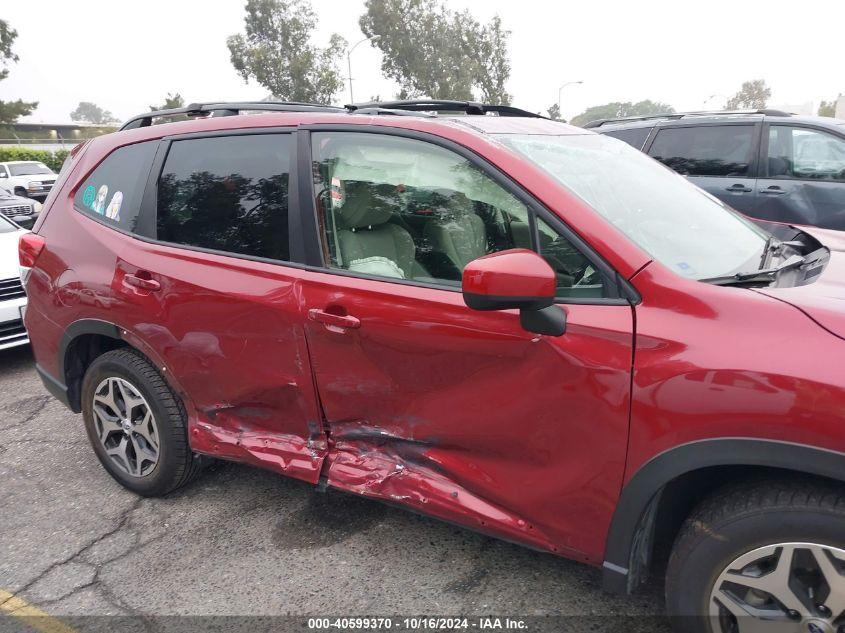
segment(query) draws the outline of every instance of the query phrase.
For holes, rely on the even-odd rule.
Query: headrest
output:
[[[340,228],[349,229],[354,229],[384,224],[390,219],[392,212],[401,205],[400,193],[394,185],[373,183],[357,181],[341,181],[341,191],[342,202],[340,206],[335,207],[334,215]]]

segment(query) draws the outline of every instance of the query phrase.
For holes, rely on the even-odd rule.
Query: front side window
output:
[[[546,171],[582,199],[654,258],[681,275],[695,279],[703,279],[758,268],[767,234],[688,181],[623,142],[597,134],[558,136],[536,135],[499,135],[500,142],[520,153]]]
[[[330,266],[366,275],[449,285],[459,287],[464,267],[472,260],[490,253],[515,248],[534,248],[530,217],[533,212],[469,160],[449,150],[422,141],[379,134],[329,132],[312,134],[313,170],[317,212],[323,238],[325,259]],[[603,286],[586,258],[544,223],[541,228],[540,252],[558,273],[558,296],[602,297]]]
[[[179,140],[172,142],[159,180],[157,206],[157,239],[167,242],[210,249],[239,255],[289,261],[288,222],[288,195],[291,142],[291,134],[250,134],[246,135]]]
[[[791,178],[813,180],[845,181],[845,139],[825,132],[806,128],[785,126],[773,126],[769,128],[768,151],[768,170],[767,174],[769,178]]]
[[[106,157],[77,190],[74,197],[74,206],[83,213],[108,224],[130,232],[136,231],[142,197],[154,156],[158,145],[158,141],[149,141],[118,148]]]
[[[8,165],[12,176],[38,175],[49,174],[53,174],[53,172],[44,164],[40,162],[26,162]]]
[[[691,176],[709,176],[744,177],[749,175],[753,144],[754,127],[750,125],[726,125],[724,126],[692,126],[660,129],[649,151],[650,155],[681,174]]]

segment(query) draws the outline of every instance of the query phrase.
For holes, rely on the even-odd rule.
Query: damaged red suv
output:
[[[666,577],[667,611],[684,619],[683,631],[845,631],[845,234],[784,226],[773,236],[623,142],[505,107],[455,102],[397,102],[342,108],[272,102],[202,104],[135,117],[116,133],[90,140],[69,158],[32,233],[21,238],[20,259],[29,301],[25,321],[45,387],[82,417],[96,455],[115,480],[140,495],[165,495],[196,475],[207,456],[250,463],[299,479],[400,505],[486,533],[602,567],[607,589],[632,592],[669,555]]]

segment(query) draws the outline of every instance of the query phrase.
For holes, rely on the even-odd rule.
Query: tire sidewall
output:
[[[845,549],[845,527],[840,514],[800,507],[795,509],[779,508],[727,520],[717,525],[705,526],[696,540],[674,555],[667,578],[667,607],[670,617],[682,619],[685,623],[683,629],[700,633],[719,633],[711,627],[710,617],[699,617],[709,615],[711,593],[716,580],[725,568],[740,556],[761,547],[784,543],[815,543]]]
[[[108,473],[123,486],[143,496],[152,496],[161,494],[167,490],[170,482],[176,477],[179,466],[174,455],[173,445],[175,432],[184,433],[184,427],[176,429],[166,410],[154,395],[154,391],[147,378],[136,371],[126,363],[107,354],[95,361],[86,373],[83,380],[81,393],[83,417],[88,438],[99,460]],[[119,468],[106,453],[97,433],[93,412],[93,397],[96,389],[102,381],[110,377],[122,378],[130,383],[141,393],[153,413],[159,437],[159,456],[157,464],[152,472],[143,477],[133,477]]]

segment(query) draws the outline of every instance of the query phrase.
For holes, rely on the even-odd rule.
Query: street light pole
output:
[[[580,81],[572,81],[566,82],[559,87],[558,96],[558,102],[559,116],[562,116],[561,112],[562,104],[561,95],[564,88],[569,85],[581,84],[584,82],[579,80]]]
[[[350,103],[354,103],[353,90],[352,83],[353,81],[351,67],[351,55],[357,46],[361,44],[375,38],[371,37],[368,37],[361,40],[356,43],[349,49],[347,53],[348,69],[348,75],[350,98]]]

